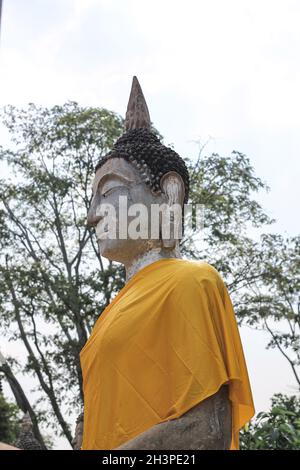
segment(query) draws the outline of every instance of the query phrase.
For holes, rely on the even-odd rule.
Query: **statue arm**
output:
[[[220,450],[228,450],[230,446],[232,433],[231,420],[231,405],[228,396],[228,386],[225,385],[215,394],[200,403],[186,412],[181,417],[158,424],[118,447],[114,450],[136,450],[140,449],[149,450],[209,450],[213,449]]]

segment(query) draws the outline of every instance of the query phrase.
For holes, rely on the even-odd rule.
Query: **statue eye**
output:
[[[101,197],[105,198],[112,192],[117,189],[124,188],[124,186],[115,186],[111,188],[106,191],[102,194],[101,193]]]

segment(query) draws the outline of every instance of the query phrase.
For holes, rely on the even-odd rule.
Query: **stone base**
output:
[[[0,450],[20,450],[20,449],[4,443],[0,442]]]

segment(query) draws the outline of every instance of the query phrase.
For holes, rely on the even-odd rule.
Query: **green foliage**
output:
[[[214,265],[224,278],[231,295],[236,305],[245,290],[250,293],[249,288],[256,280],[259,272],[253,262],[262,256],[262,250],[260,243],[249,237],[249,227],[261,230],[273,222],[267,215],[256,199],[257,194],[263,190],[267,191],[269,187],[257,177],[248,157],[241,153],[235,151],[226,158],[216,154],[205,156],[200,155],[196,166],[189,162],[189,169],[191,177],[191,185],[190,198],[193,203],[204,205],[204,221],[201,234],[186,231],[181,250],[188,258],[203,259]]]
[[[253,421],[249,424],[247,428],[240,433],[240,448],[243,450],[300,450],[300,398],[296,396],[287,396],[280,394],[276,394],[272,399],[271,408],[269,412],[260,412]]]
[[[4,397],[2,393],[0,393],[0,441],[10,444],[14,443],[17,437],[19,430],[19,410],[17,406],[13,404],[8,402]]]

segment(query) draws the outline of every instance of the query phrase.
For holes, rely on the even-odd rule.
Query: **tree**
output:
[[[22,410],[24,414],[27,413],[29,414],[32,424],[34,436],[38,441],[44,450],[47,448],[42,435],[39,428],[38,421],[36,414],[29,401],[24,391],[19,382],[16,378],[11,368],[0,352],[0,371],[4,373],[5,377],[8,382],[15,398],[16,403],[18,407],[18,410]],[[50,442],[48,439],[48,445]]]
[[[240,434],[240,448],[243,450],[295,450],[300,449],[300,398],[296,396],[287,396],[280,394],[276,394],[272,399],[271,408],[269,412],[260,412],[256,417]]]
[[[191,177],[191,185],[190,198],[193,204],[201,204],[204,208],[204,222],[200,242],[196,244],[194,235],[189,231],[183,241],[183,252],[191,258],[200,259],[206,259],[218,269],[226,280],[230,293],[238,292],[253,283],[259,273],[251,267],[252,261],[261,255],[260,245],[248,236],[249,226],[256,228],[263,228],[271,224],[273,220],[269,218],[255,198],[256,194],[261,190],[270,189],[256,175],[248,157],[234,150],[229,157],[223,157],[217,154],[213,154],[209,156],[203,156],[201,148],[198,159],[195,165],[189,163],[189,169]]]
[[[255,281],[247,291],[242,294],[236,306],[236,310],[241,319],[252,326],[265,329],[271,335],[267,348],[277,348],[289,364],[299,391],[300,391],[300,272],[300,236],[286,237],[276,234],[263,234],[260,251],[253,261],[251,271],[258,273]]]

